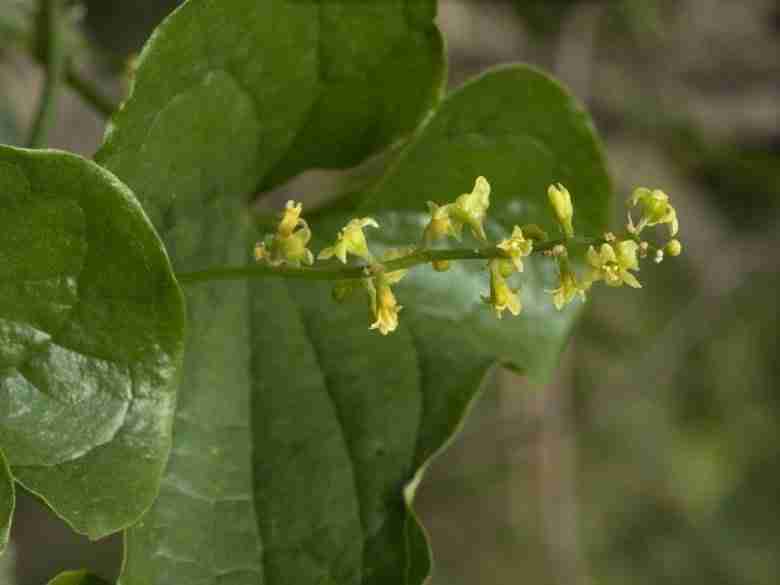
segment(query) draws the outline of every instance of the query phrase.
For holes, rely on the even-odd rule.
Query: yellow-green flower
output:
[[[369,294],[370,306],[374,320],[369,329],[378,329],[382,335],[386,335],[396,330],[398,326],[398,314],[403,307],[398,304],[392,291],[391,286],[401,281],[408,271],[406,268],[387,272],[382,264],[374,264],[369,269],[374,273],[371,277],[364,279],[363,282]],[[385,262],[406,256],[414,252],[414,247],[389,249],[383,254],[382,261]]]
[[[343,263],[347,263],[347,255],[350,254],[360,257],[368,261],[372,261],[372,256],[368,248],[366,239],[363,229],[367,227],[373,227],[378,228],[379,224],[372,218],[362,218],[358,219],[353,219],[337,234],[337,240],[333,246],[323,249],[318,256],[319,259],[327,259],[335,256]]]
[[[669,224],[669,228],[671,236],[676,236],[679,227],[675,208],[669,202],[669,196],[659,189],[652,190],[645,188],[638,188],[633,193],[629,201],[634,206],[641,205],[642,214],[638,224],[633,227],[633,220],[629,217],[629,231],[638,234],[647,226],[652,226],[660,224]]]
[[[288,237],[292,234],[302,221],[300,217],[302,210],[302,203],[297,203],[292,200],[288,200],[280,222],[277,229],[277,232],[280,237]]]
[[[573,237],[574,233],[572,221],[573,219],[573,207],[570,194],[561,183],[548,186],[548,197],[555,214],[557,220],[563,229],[566,237]]]
[[[587,284],[588,286],[597,280],[603,280],[607,285],[616,287],[625,284],[635,288],[641,288],[641,284],[629,270],[639,271],[639,266],[637,256],[638,244],[631,239],[613,244],[603,243],[598,252],[591,245],[586,256],[591,269]]]
[[[508,310],[513,315],[518,315],[522,309],[522,307],[516,290],[511,289],[507,283],[501,269],[501,259],[490,260],[488,265],[490,273],[490,295],[482,295],[483,301],[492,306],[498,318],[501,319],[504,310]]]
[[[308,265],[314,264],[314,257],[311,251],[306,247],[312,237],[312,233],[305,221],[301,219],[299,222],[299,228],[287,237],[278,237],[275,242],[279,249],[281,258],[286,262],[297,266],[302,262]]]
[[[255,246],[255,257],[257,261],[264,260],[272,266],[287,264],[298,266],[302,263],[309,265],[313,264],[314,260],[312,252],[306,247],[311,238],[311,231],[304,220],[300,220],[300,228],[287,237],[277,235],[267,238],[265,242]]]
[[[511,260],[515,268],[518,272],[523,272],[523,265],[522,258],[530,255],[533,249],[533,241],[524,238],[523,231],[519,226],[515,226],[510,238],[505,239],[498,243],[496,247],[504,251]]]
[[[384,279],[380,278],[376,285],[376,290],[372,300],[372,308],[375,320],[371,325],[370,329],[378,329],[382,335],[386,335],[396,330],[399,322],[398,315],[403,307],[397,304],[396,299],[388,282]]]
[[[277,229],[277,234],[267,236],[263,242],[259,242],[255,245],[254,254],[256,261],[264,261],[273,266],[278,266],[282,264],[287,264],[298,266],[302,263],[310,265],[314,263],[314,257],[310,250],[306,247],[311,239],[312,234],[305,220],[299,217],[302,211],[302,204],[292,201],[288,201]]]
[[[490,185],[484,177],[480,176],[476,180],[472,192],[460,195],[453,204],[448,205],[448,213],[456,238],[460,239],[463,226],[468,224],[475,238],[485,241],[487,237],[484,230],[483,222],[490,204]]]
[[[396,330],[399,322],[398,315],[403,308],[400,304],[399,306],[390,286],[402,278],[403,274],[390,278],[388,274],[380,273],[375,276],[364,281],[370,297],[370,305],[374,321],[370,326],[370,329],[378,329],[382,335],[386,335]]]
[[[423,239],[426,245],[429,245],[436,240],[450,236],[459,238],[459,232],[457,232],[450,218],[450,212],[451,204],[441,206],[431,201],[427,202],[431,217],[423,233]]]
[[[570,303],[578,294],[583,301],[585,300],[585,287],[578,282],[575,274],[571,271],[563,271],[560,277],[559,288],[549,291],[553,297],[553,303],[557,310],[562,310],[564,306]]]

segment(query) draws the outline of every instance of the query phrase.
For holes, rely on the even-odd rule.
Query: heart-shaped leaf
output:
[[[272,0],[260,3],[253,0],[188,1],[159,27],[140,57],[132,94],[116,117],[98,159],[132,187],[163,236],[176,268],[183,270],[246,262],[246,198],[259,185],[270,186],[307,167],[349,167],[410,132],[440,96],[444,75],[443,46],[434,19],[435,0],[397,0],[380,2]],[[249,285],[244,282],[207,284],[187,293],[190,323],[183,380],[175,428],[175,445],[157,506],[128,536],[122,584],[195,583],[218,575],[233,582],[257,582],[262,574],[262,552],[252,498],[251,433],[248,419],[250,390]]]
[[[404,306],[399,330],[385,339],[368,330],[368,304],[366,296],[344,305],[326,304],[329,285],[309,282],[256,281],[253,296],[254,395],[253,404],[255,503],[260,533],[266,545],[265,564],[267,582],[398,583],[421,584],[431,565],[424,537],[408,506],[424,465],[455,432],[488,367],[498,359],[526,372],[537,383],[544,381],[557,360],[577,309],[556,312],[546,291],[555,285],[551,259],[527,259],[525,272],[516,279],[522,286],[523,314],[499,321],[479,297],[489,289],[483,265],[462,263],[442,275],[429,267],[415,268],[397,288],[398,301]],[[358,214],[377,216],[382,227],[368,235],[384,247],[419,241],[427,217],[425,200],[444,202],[470,190],[478,174],[492,178],[490,233],[507,234],[515,223],[535,223],[554,229],[545,187],[560,180],[573,190],[580,232],[596,234],[603,230],[611,190],[601,153],[588,118],[561,86],[533,69],[512,66],[486,74],[450,96],[380,184],[370,192]],[[347,217],[322,217],[312,225],[321,238],[343,226]]]
[[[16,479],[41,497],[76,530],[96,538],[114,532],[135,521],[153,501],[168,453],[183,334],[183,302],[162,244],[131,192],[107,171],[75,155],[51,151],[31,151],[0,146],[0,420],[0,442]]]
[[[440,278],[423,268],[397,290],[406,307],[400,331],[385,339],[369,331],[365,304],[330,305],[328,286],[280,282],[211,282],[188,290],[190,329],[183,386],[177,411],[174,446],[158,501],[138,525],[128,531],[122,585],[157,585],[206,582],[331,584],[421,584],[431,567],[426,541],[408,506],[424,464],[455,432],[487,369],[500,358],[541,379],[554,364],[576,310],[555,314],[543,289],[553,285],[550,265],[529,261],[524,288],[525,316],[498,324],[478,297],[488,286],[478,267],[458,268]],[[134,189],[159,227],[180,271],[245,261],[249,249],[240,198],[257,185],[271,185],[304,168],[350,165],[408,129],[437,95],[438,69],[388,63],[374,42],[402,14],[410,41],[436,38],[431,2],[208,2],[191,0],[161,26],[143,53],[133,93],[118,117],[98,158]],[[610,188],[589,119],[561,87],[532,69],[514,68],[487,75],[446,100],[385,178],[366,198],[364,210],[379,216],[386,228],[381,244],[414,243],[420,236],[426,198],[442,202],[470,189],[477,174],[488,176],[495,186],[493,235],[517,221],[552,225],[544,204],[547,184],[564,180],[574,193],[580,229],[601,230]],[[346,218],[330,215],[314,223],[323,243]],[[365,63],[377,63],[377,76],[356,74]],[[416,111],[387,125],[383,114]],[[312,80],[309,57],[326,66]],[[306,35],[310,26],[329,34]]]

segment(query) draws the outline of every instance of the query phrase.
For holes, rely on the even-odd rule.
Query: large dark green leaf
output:
[[[161,232],[177,269],[188,270],[218,264],[246,262],[246,199],[258,185],[271,186],[307,167],[349,167],[413,130],[441,93],[444,64],[441,38],[434,24],[434,0],[367,2],[344,1],[254,0],[191,0],[161,25],[141,55],[132,94],[116,117],[98,159],[131,186]],[[188,292],[189,334],[174,439],[175,445],[157,505],[128,536],[123,584],[201,583],[219,577],[227,584],[261,581],[263,556],[252,493],[250,394],[249,284],[238,282],[207,285]]]
[[[365,305],[330,306],[327,286],[263,282],[209,283],[187,291],[191,325],[171,459],[157,504],[129,534],[122,585],[225,582],[232,585],[266,583],[337,584],[420,583],[430,568],[425,538],[406,505],[422,466],[456,429],[487,368],[499,357],[540,378],[554,363],[574,313],[554,314],[542,289],[553,284],[549,265],[534,262],[525,279],[526,316],[498,325],[478,297],[487,287],[485,277],[472,269],[456,269],[438,280],[424,269],[398,290],[406,306],[402,328],[387,339],[369,332]],[[430,2],[290,2],[189,2],[161,27],[143,53],[133,94],[117,118],[99,159],[135,189],[162,233],[178,269],[189,270],[217,264],[245,262],[247,249],[241,197],[257,185],[271,185],[306,167],[351,165],[411,127],[436,94],[439,78],[438,36],[430,21],[434,11]],[[373,191],[364,208],[380,216],[391,232],[386,241],[420,235],[425,199],[444,200],[469,190],[477,174],[487,175],[495,185],[493,233],[515,221],[550,223],[542,207],[548,182],[565,180],[575,193],[581,227],[601,230],[609,186],[588,118],[554,82],[522,67],[492,74],[449,99],[382,183]],[[386,34],[396,29],[402,17],[410,60],[389,56]],[[342,218],[327,217],[316,228],[332,235]]]
[[[271,186],[309,167],[350,167],[412,130],[438,97],[444,77],[442,39],[432,20],[435,15],[435,0],[388,0],[380,2],[356,2],[352,0],[225,0],[221,1],[189,0],[159,27],[140,56],[131,99],[115,117],[100,159],[127,180],[145,181],[133,189],[152,200],[155,207],[165,207],[173,197],[187,195],[198,176],[189,165],[199,159],[199,151],[215,133],[234,132],[238,144],[229,151],[235,162],[222,172],[241,168],[257,185]],[[175,137],[160,137],[159,130],[174,114],[180,116],[179,134],[187,134],[188,149],[179,148],[178,170],[168,167],[174,159],[157,151],[174,144]],[[213,170],[219,169],[215,161],[201,171],[206,190]],[[218,113],[207,128],[200,118],[212,108]],[[223,192],[225,196],[246,197],[247,191]]]
[[[4,551],[9,539],[11,520],[15,506],[15,492],[13,480],[6,458],[1,449],[0,451],[0,554]]]
[[[83,158],[64,153],[0,147],[0,410],[0,442],[16,479],[41,497],[76,530],[98,538],[133,523],[154,500],[168,452],[183,338],[183,302],[162,244],[131,192],[111,174]]]
[[[102,579],[91,574],[83,570],[78,571],[70,571],[62,573],[49,582],[48,585],[108,585],[108,583]]]
[[[427,267],[413,270],[396,291],[404,310],[400,329],[387,339],[369,331],[366,298],[344,305],[326,305],[327,284],[255,282],[253,298],[254,394],[253,406],[255,503],[260,532],[267,546],[265,557],[266,579],[272,583],[421,583],[430,567],[425,537],[407,507],[422,468],[455,432],[488,367],[497,359],[509,363],[541,383],[554,366],[577,309],[556,313],[545,290],[553,288],[555,279],[549,259],[529,259],[521,279],[524,311],[520,317],[498,320],[479,297],[488,287],[483,265],[458,265],[443,275]],[[578,230],[595,234],[603,230],[610,189],[602,157],[588,118],[568,94],[546,76],[524,66],[496,70],[471,83],[448,98],[390,172],[368,196],[359,214],[371,213],[380,219],[383,245],[418,242],[425,221],[424,204],[429,199],[443,202],[471,189],[475,177],[483,173],[493,181],[492,214],[496,219],[488,230],[495,235],[508,232],[513,224],[531,222],[554,229],[546,198],[546,185],[561,180],[574,192]],[[346,218],[329,216],[315,222],[316,232],[333,234]]]
[[[446,99],[417,139],[407,147],[398,163],[365,200],[360,213],[376,216],[384,228],[376,233],[385,244],[402,245],[418,241],[428,215],[424,205],[427,200],[443,203],[471,190],[476,176],[487,176],[492,187],[488,232],[495,240],[506,236],[516,224],[536,223],[554,235],[558,233],[547,199],[547,186],[561,181],[571,191],[575,209],[575,226],[580,234],[598,236],[605,228],[611,188],[604,161],[591,121],[576,101],[557,82],[530,67],[514,66],[494,70],[469,83]],[[523,371],[536,382],[543,382],[555,364],[576,310],[574,306],[562,312],[555,311],[545,290],[555,288],[555,271],[551,261],[536,257],[527,261],[525,273],[515,281],[522,288],[523,314],[517,319],[496,320],[478,296],[487,289],[484,266],[462,263],[442,275],[428,268],[412,273],[400,290],[410,289],[413,302],[408,302],[410,312],[429,318],[440,318],[446,327],[458,326],[461,336],[469,337],[498,359]]]

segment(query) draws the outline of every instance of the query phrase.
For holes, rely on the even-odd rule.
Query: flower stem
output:
[[[249,266],[231,266],[217,267],[199,271],[180,273],[176,275],[180,284],[187,285],[204,282],[253,278],[276,277],[324,281],[332,281],[367,278],[373,273],[370,265],[354,266],[337,266],[324,268],[314,267],[296,267],[287,265],[273,266],[266,264],[258,264]],[[481,248],[466,248],[435,250],[427,249],[418,249],[405,256],[381,263],[385,272],[411,268],[436,261],[469,260],[488,260],[494,258],[505,257],[505,253],[493,245]],[[541,253],[563,243],[565,240],[551,240],[535,244],[533,253]],[[598,243],[603,240],[592,238],[569,239],[565,242],[585,245]]]

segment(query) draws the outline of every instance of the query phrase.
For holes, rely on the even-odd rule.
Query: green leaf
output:
[[[421,583],[430,570],[426,539],[408,507],[424,465],[455,432],[486,371],[499,357],[541,381],[553,366],[577,310],[555,313],[545,292],[554,282],[549,261],[529,261],[524,278],[524,316],[498,322],[478,298],[488,281],[477,267],[456,268],[443,276],[422,268],[397,289],[405,308],[400,331],[385,339],[369,331],[365,298],[346,305],[330,305],[327,284],[272,281],[252,282],[253,393],[251,402],[227,385],[243,416],[224,416],[228,406],[207,399],[186,411],[180,439],[187,452],[172,459],[166,490],[143,525],[129,531],[125,584],[171,583],[182,573],[192,580],[226,572],[239,583]],[[493,183],[494,234],[516,222],[535,222],[554,229],[546,201],[546,185],[563,180],[574,192],[578,228],[585,233],[602,232],[611,188],[589,119],[569,95],[547,77],[529,68],[515,67],[492,72],[450,96],[382,182],[368,196],[363,210],[380,216],[388,233],[407,243],[416,240],[423,226],[425,199],[446,200],[470,189],[476,175],[485,174]],[[315,230],[325,239],[347,218],[330,216],[316,221]],[[210,528],[208,510],[217,508],[234,528],[229,536],[223,524]],[[238,352],[236,321],[230,321],[233,335],[219,337],[228,352]],[[230,435],[213,423],[234,424],[243,421]],[[246,444],[245,425],[251,428],[252,450]],[[233,366],[245,355],[234,353]]]
[[[161,242],[131,192],[110,173],[78,156],[52,151],[32,151],[0,146],[0,441],[16,480],[43,499],[76,530],[98,539],[134,522],[153,502],[168,453],[183,339],[183,301]]]
[[[524,310],[520,317],[497,320],[479,296],[489,288],[483,266],[461,263],[442,275],[427,267],[412,270],[396,291],[403,308],[400,330],[385,339],[370,330],[365,294],[344,305],[326,304],[330,286],[321,282],[253,281],[254,394],[253,407],[255,502],[260,533],[267,547],[264,559],[267,583],[422,583],[431,568],[425,536],[408,507],[425,464],[454,435],[488,368],[498,359],[524,371],[536,384],[544,381],[554,366],[577,311],[573,306],[561,313],[553,310],[548,292],[556,283],[550,259],[529,259],[521,279]],[[498,218],[489,230],[498,238],[516,223],[536,223],[554,230],[545,189],[551,182],[563,181],[574,194],[578,230],[594,235],[603,232],[611,189],[599,147],[587,115],[557,83],[531,68],[511,67],[490,72],[449,96],[381,183],[369,194],[359,214],[378,216],[383,229],[370,232],[372,243],[384,234],[383,245],[417,242],[427,215],[422,211],[428,198],[442,203],[471,190],[475,177],[484,173],[492,182],[491,217]],[[313,228],[323,239],[343,225],[346,216],[319,218]]]
[[[268,188],[310,167],[351,167],[410,131],[439,98],[444,78],[443,44],[434,22],[435,0],[387,0],[382,2],[273,0],[225,0],[220,2],[192,0],[186,2],[156,30],[140,57],[131,97],[115,118],[99,159],[130,183],[144,181],[133,188],[157,207],[167,207],[173,197],[189,196],[195,182],[202,181],[202,192],[208,192],[217,161],[213,161],[197,174],[193,170],[211,136],[233,132],[237,142],[226,157],[231,159],[225,174],[236,168],[255,184]],[[161,136],[158,129],[175,115],[181,116],[176,134]],[[232,193],[220,187],[219,194],[246,198],[246,189]],[[165,151],[172,146],[182,158],[172,159]],[[168,183],[165,189],[155,187],[162,176]],[[186,146],[177,143],[186,134]],[[199,118],[208,116],[209,125]]]
[[[434,21],[435,0],[359,2],[352,0],[320,2],[234,0],[216,1],[194,0],[187,2],[158,28],[140,57],[132,94],[114,120],[98,159],[132,187],[162,235],[178,270],[192,270],[219,264],[240,264],[247,261],[246,200],[258,186],[269,187],[308,167],[349,167],[411,132],[440,96],[444,77],[443,45]],[[128,533],[123,584],[194,583],[219,577],[232,583],[255,582],[262,578],[262,551],[252,494],[250,391],[249,284],[244,282],[210,284],[188,292],[189,331],[182,388],[175,426],[175,444],[158,502],[142,522]]]
[[[0,554],[3,553],[8,543],[13,513],[15,506],[15,492],[13,480],[6,458],[2,450],[0,450]]]
[[[84,570],[78,571],[70,571],[62,573],[49,582],[48,585],[108,585],[108,583],[102,579],[91,574]]]
[[[611,189],[604,158],[590,118],[572,96],[550,77],[528,66],[509,66],[495,69],[473,80],[449,96],[393,168],[367,196],[359,213],[376,216],[383,228],[375,233],[384,245],[400,246],[417,241],[429,216],[424,203],[429,200],[443,204],[472,189],[476,176],[485,176],[491,184],[491,203],[486,230],[493,241],[507,236],[515,225],[536,223],[552,235],[559,233],[547,200],[547,187],[552,183],[562,182],[571,192],[575,210],[574,223],[579,234],[598,237],[606,229]],[[555,288],[557,276],[552,261],[537,256],[527,260],[524,274],[513,277],[520,288],[524,308],[521,318],[496,320],[478,296],[488,290],[484,267],[474,263],[460,263],[442,275],[427,268],[411,273],[399,290],[410,290],[414,302],[400,302],[424,319],[437,318],[452,325],[456,321],[463,337],[471,337],[500,361],[523,371],[536,383],[543,383],[557,362],[558,354],[576,313],[575,306],[561,312],[555,310],[546,291]]]
[[[122,585],[152,585],[222,581],[231,583],[418,584],[430,572],[426,540],[408,507],[423,466],[457,428],[485,372],[499,356],[540,378],[552,367],[576,311],[555,315],[542,288],[553,284],[551,267],[542,262],[528,268],[525,317],[496,324],[479,300],[487,279],[470,269],[454,271],[442,281],[423,271],[398,290],[407,306],[401,330],[385,339],[369,331],[366,304],[330,305],[327,286],[280,282],[212,283],[188,290],[190,327],[183,387],[177,411],[174,448],[157,503],[127,535]],[[270,186],[307,167],[350,165],[410,129],[437,95],[440,75],[438,36],[432,24],[432,3],[190,2],[163,24],[142,55],[133,94],[117,117],[99,159],[134,189],[159,228],[179,270],[193,270],[217,264],[244,264],[248,247],[241,198],[258,185]],[[494,205],[507,226],[515,218],[551,225],[543,205],[548,182],[565,180],[575,195],[582,227],[602,229],[609,186],[588,118],[558,86],[540,74],[521,68],[493,74],[449,98],[365,205],[391,228],[419,235],[426,198],[442,200],[469,190],[477,174],[486,174],[495,185]],[[402,13],[417,53],[437,56],[425,67],[376,55],[382,37]],[[398,115],[387,125],[384,115],[407,101],[415,98],[414,115]],[[315,227],[332,235],[342,218],[327,217]],[[351,75],[366,63],[377,63],[373,75]],[[361,20],[356,16],[373,10],[383,13]]]

